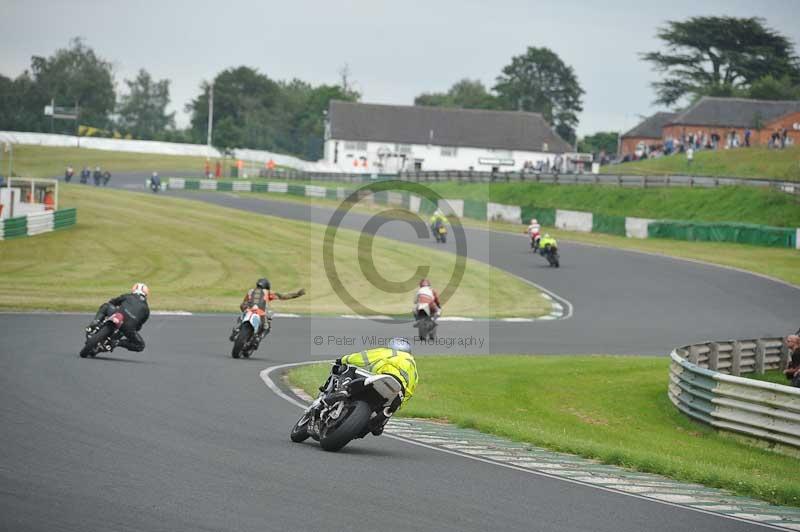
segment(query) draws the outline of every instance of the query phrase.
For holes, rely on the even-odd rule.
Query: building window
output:
[[[395,150],[397,154],[406,155],[412,154],[412,150],[411,145],[403,144],[397,144],[396,146],[396,150]]]
[[[441,156],[444,157],[456,157],[457,155],[457,148],[455,147],[441,147]]]
[[[367,151],[367,142],[363,142],[345,141],[345,151]]]

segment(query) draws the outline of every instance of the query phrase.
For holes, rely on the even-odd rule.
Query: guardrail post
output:
[[[765,370],[765,365],[766,347],[765,343],[763,339],[758,339],[756,342],[755,361],[755,365],[754,372],[757,374],[763,374]]]
[[[708,369],[715,371],[717,371],[718,367],[719,357],[719,345],[717,342],[713,342],[708,345],[710,350],[708,354]]]
[[[688,358],[689,362],[694,363],[692,364],[698,365],[699,359],[699,351],[697,346],[695,345],[691,345],[693,346],[689,346],[689,356]]]
[[[641,186],[643,188],[647,188],[646,178],[647,177],[643,175],[642,177]]]
[[[738,340],[732,342],[731,363],[730,374],[736,376],[740,376],[741,360],[741,345]]]

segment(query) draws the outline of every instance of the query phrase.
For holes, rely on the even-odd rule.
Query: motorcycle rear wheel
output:
[[[249,341],[253,333],[253,329],[251,323],[243,323],[240,328],[239,333],[234,343],[231,355],[233,359],[238,359],[242,353],[243,348]]]
[[[322,430],[320,436],[320,445],[323,450],[331,452],[337,452],[353,439],[364,433],[366,427],[372,412],[370,407],[365,401],[356,401],[352,406],[349,412],[343,420],[336,426],[329,429],[327,427]]]
[[[79,354],[80,358],[95,357],[97,346],[104,342],[114,331],[113,326],[107,323],[100,328],[97,333],[89,337],[86,341],[85,345],[81,350]]]

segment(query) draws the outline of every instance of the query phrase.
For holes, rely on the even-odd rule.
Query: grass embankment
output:
[[[308,295],[297,300],[275,303],[275,308],[283,311],[328,314],[353,313],[332,289],[321,260],[324,226],[292,221],[182,199],[72,185],[62,187],[60,201],[64,207],[78,207],[78,225],[71,229],[28,238],[0,242],[0,309],[89,310],[138,281],[148,282],[152,290],[151,303],[155,309],[202,311],[233,311],[244,293],[261,276],[267,275],[278,292],[307,287]],[[358,233],[341,229],[334,250],[339,277],[354,297],[382,314],[408,314],[417,279],[411,278],[418,265],[430,265],[429,278],[443,288],[457,262],[454,255],[376,237],[372,253],[378,273],[393,282],[410,279],[405,292],[388,294],[367,281],[359,266]],[[462,282],[448,304],[449,315],[536,316],[549,312],[550,305],[535,288],[501,271],[478,262],[468,261]]]
[[[601,167],[602,173],[611,174],[646,175],[689,175],[719,177],[733,177],[796,181],[800,181],[800,146],[794,146],[781,150],[771,150],[763,147],[740,148],[731,150],[705,151],[695,152],[693,163],[689,166],[685,154],[677,154],[660,158]]]
[[[404,416],[441,419],[484,432],[643,471],[661,474],[678,479],[728,489],[738,494],[757,497],[774,503],[800,506],[800,479],[791,472],[797,471],[797,459],[750,446],[681,415],[668,399],[666,390],[669,359],[660,358],[605,356],[499,356],[442,357],[419,357],[420,384],[414,397],[400,413]],[[313,395],[329,369],[327,364],[296,368],[290,375],[290,381]]]
[[[13,171],[15,175],[27,177],[62,177],[67,166],[71,165],[75,172],[74,180],[78,181],[83,167],[88,166],[92,171],[97,166],[112,173],[123,172],[141,172],[149,176],[155,170],[161,175],[171,172],[196,172],[199,177],[203,174],[205,166],[205,157],[165,155],[142,153],[120,152],[82,148],[37,146],[33,145],[13,145]],[[3,153],[0,174],[7,175],[9,153]],[[211,161],[212,168],[216,161]]]

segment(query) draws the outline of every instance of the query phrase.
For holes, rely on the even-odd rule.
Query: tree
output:
[[[480,80],[471,80],[466,78],[457,82],[449,89],[447,93],[424,93],[417,96],[414,101],[414,105],[476,109],[496,109],[498,105],[496,97],[489,92]]]
[[[0,75],[0,129],[23,131],[49,131],[49,121],[43,116],[45,101],[49,103],[31,78],[28,72],[24,72],[14,80],[7,77]]]
[[[31,69],[33,81],[37,88],[37,97],[39,101],[33,102],[33,98],[29,99],[34,107],[40,107],[43,113],[44,105],[49,104],[51,99],[55,99],[56,105],[67,106],[79,105],[81,123],[103,128],[109,125],[110,116],[114,109],[115,97],[113,73],[111,63],[98,57],[92,48],[88,47],[81,38],[74,38],[67,49],[59,49],[50,57],[33,56],[31,60]]]
[[[511,63],[502,69],[502,73],[497,79],[494,89],[497,93],[501,108],[529,111],[541,113],[548,122],[554,125],[557,133],[571,144],[575,139],[575,129],[578,123],[578,113],[582,111],[582,96],[584,92],[579,83],[572,67],[565,64],[558,55],[548,48],[529,47],[526,53],[512,58]]]
[[[750,98],[768,100],[800,100],[800,85],[793,83],[789,76],[778,78],[768,75],[752,83],[746,95]]]
[[[663,79],[652,84],[657,94],[656,103],[671,105],[686,97],[690,98],[705,95],[729,96],[767,76],[778,78],[788,77],[795,82],[800,78],[800,68],[790,40],[776,31],[766,28],[762,18],[706,17],[693,17],[685,21],[670,21],[658,31],[657,36],[666,44],[665,52],[651,52],[642,54],[643,59],[652,63],[656,71],[663,73]]]
[[[123,131],[130,133],[136,138],[145,139],[153,139],[168,128],[174,128],[174,113],[166,114],[166,108],[169,103],[169,89],[170,81],[166,79],[155,81],[146,70],[140,69],[134,80],[125,80],[129,93],[121,96],[118,112],[118,124]]]
[[[598,132],[592,135],[588,135],[579,140],[578,145],[578,151],[582,153],[598,153],[603,151],[607,154],[612,155],[617,153],[618,136],[618,132]]]

